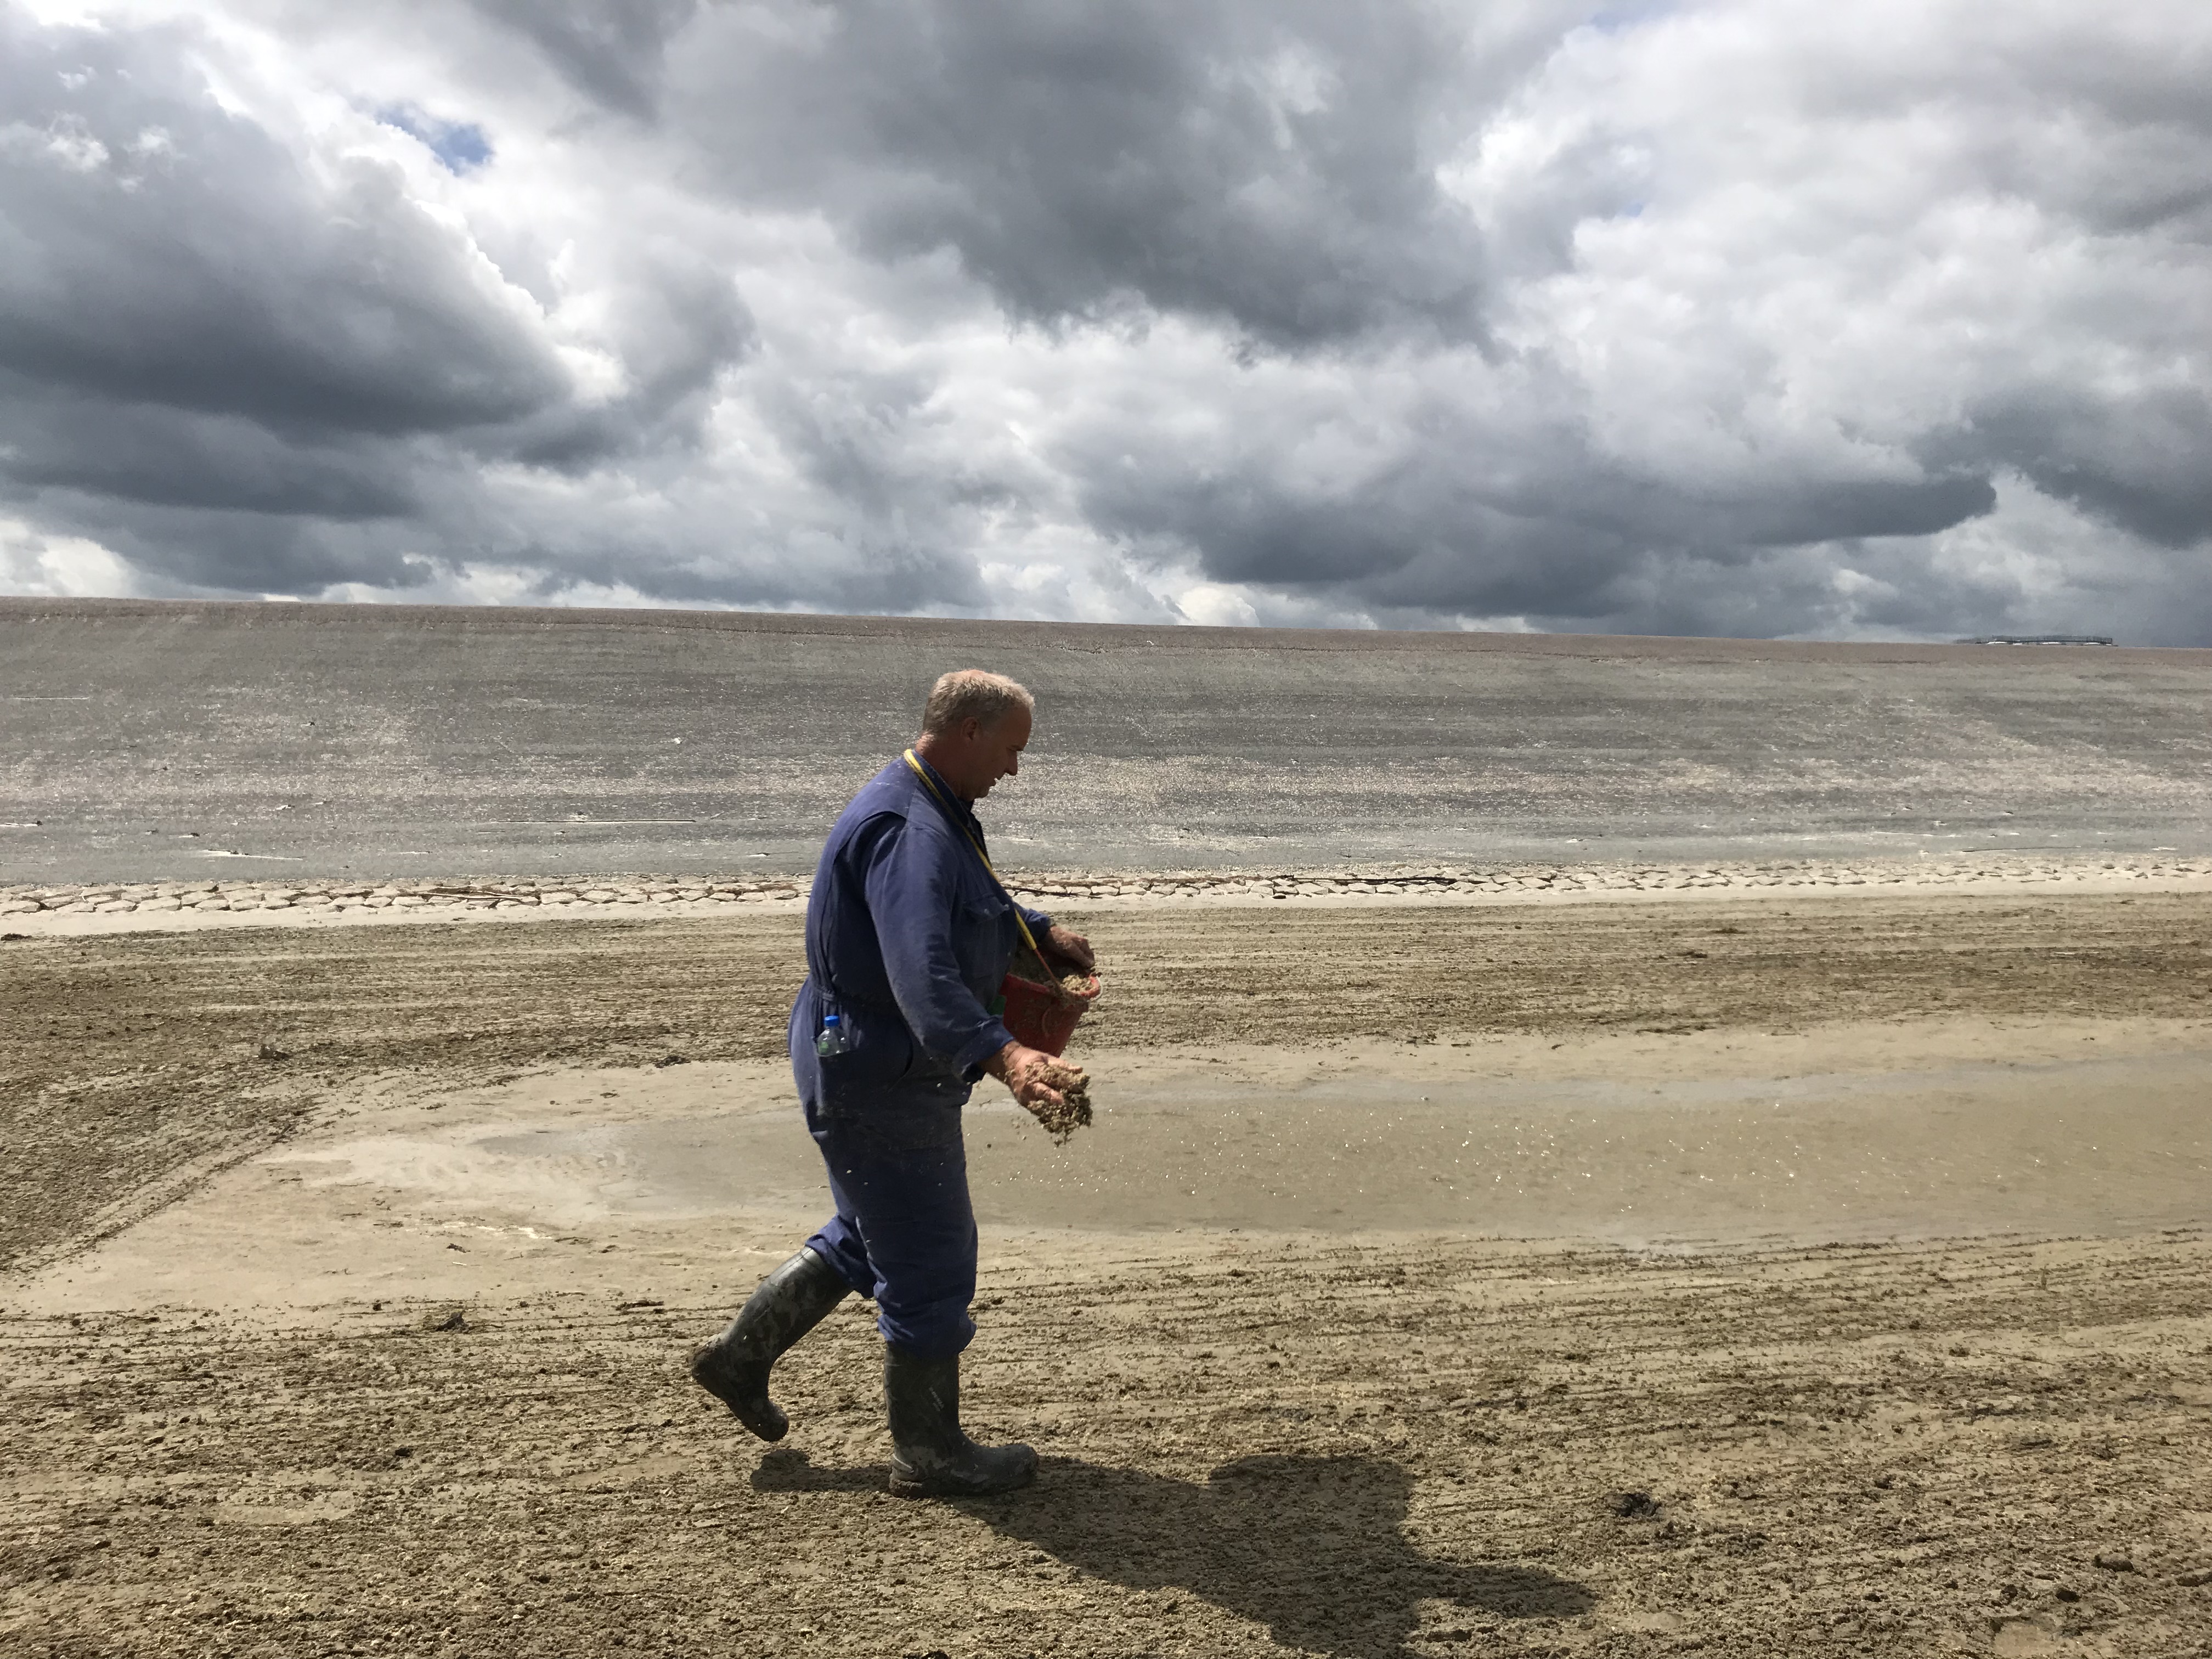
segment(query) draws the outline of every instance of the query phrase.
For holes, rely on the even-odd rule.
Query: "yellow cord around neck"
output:
[[[951,817],[995,885],[1013,908],[1013,913],[1022,939],[1036,957],[1041,968],[1051,971],[1028,927],[1020,907],[999,878],[985,849],[951,808],[925,766],[910,747],[903,754],[904,760],[941,807]]]

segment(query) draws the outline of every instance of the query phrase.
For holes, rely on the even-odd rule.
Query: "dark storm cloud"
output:
[[[48,522],[96,540],[146,574],[146,587],[158,596],[200,592],[313,594],[332,584],[359,583],[398,590],[418,587],[433,575],[433,564],[410,551],[398,519],[313,516],[301,512],[273,513],[222,504],[158,502],[61,489],[47,490],[40,498]]]
[[[1406,325],[1455,339],[1480,334],[1486,259],[1472,220],[1437,188],[1435,166],[1471,115],[1522,66],[1541,30],[1525,27],[1478,51],[1465,20],[1427,6],[1323,0],[1144,0],[1107,5],[1066,0],[854,0],[834,7],[757,8],[703,17],[672,76],[668,116],[702,155],[702,176],[747,196],[828,213],[864,248],[888,259],[949,246],[1015,318],[1048,324],[1116,316],[1133,306],[1214,319],[1265,345],[1296,349]]]
[[[191,21],[49,29],[0,3],[0,579],[23,542],[7,521],[96,541],[150,588],[426,594],[1432,625],[1460,620],[1678,633],[2075,631],[2212,640],[2212,23],[2189,0],[2125,0],[2100,14],[1942,0],[1710,0],[1606,9],[1539,0],[416,0],[406,27],[298,0],[134,0]]]
[[[1571,424],[1528,421],[1483,425],[1434,409],[1419,412],[1394,439],[1390,464],[1318,493],[1284,468],[1281,446],[1264,440],[1228,470],[1216,455],[1151,452],[1133,468],[1109,453],[1091,453],[1079,465],[1092,481],[1085,504],[1094,522],[1135,540],[1164,539],[1193,550],[1205,574],[1224,582],[1324,586],[1400,611],[1564,615],[1609,610],[1614,601],[1604,591],[1613,574],[1650,555],[1746,564],[1762,549],[1838,538],[1928,535],[1991,510],[1996,496],[1988,478],[1973,471],[1881,479],[1771,478],[1755,494],[1693,493],[1677,485],[1625,475]],[[1124,434],[1101,432],[1102,447]]]
[[[170,578],[254,588],[310,586],[356,574],[391,579],[400,568],[385,557],[349,566],[318,550],[317,520],[353,520],[403,514],[417,505],[418,441],[526,420],[561,404],[567,381],[552,354],[492,297],[452,238],[407,199],[387,169],[361,161],[319,179],[268,131],[219,106],[190,65],[190,31],[49,31],[10,13],[0,16],[0,106],[12,113],[0,161],[0,485],[57,528],[118,538]]]
[[[561,398],[566,385],[556,362],[511,312],[491,301],[451,236],[408,198],[390,169],[360,161],[320,180],[260,126],[224,112],[187,67],[190,38],[174,30],[138,34],[42,30],[10,13],[0,16],[0,104],[14,118],[0,168],[0,365],[38,383],[130,402],[250,418],[276,430],[385,434],[455,428],[517,419]]]
[[[633,118],[653,115],[659,100],[667,43],[698,12],[697,0],[470,0],[477,10],[529,40],[562,77],[592,99]]]
[[[667,118],[719,189],[825,214],[858,249],[888,260],[949,247],[1014,319],[1050,325],[1175,314],[1222,325],[1237,348],[1364,355],[1411,327],[1440,342],[1488,342],[1498,285],[1572,270],[1582,227],[1638,216],[1666,182],[1656,138],[1596,116],[1478,221],[1439,186],[1439,167],[1516,88],[1577,13],[1531,9],[1514,27],[1479,36],[1469,9],[1347,4],[1048,5],[856,0],[836,7],[759,7],[701,18],[672,76]],[[1941,534],[1990,512],[2006,471],[2121,530],[2183,547],[2210,534],[2202,394],[2188,387],[2091,404],[2072,388],[2027,384],[1988,392],[1962,416],[1903,438],[1886,461],[1777,462],[1757,477],[1657,477],[1572,432],[1538,432],[1442,416],[1408,425],[1395,459],[1323,495],[1269,459],[1153,452],[1133,473],[1117,453],[1069,461],[1091,525],[1110,535],[1183,553],[1210,579],[1280,589],[1326,588],[1352,605],[1497,615],[1608,615],[1654,569],[1705,563],[1738,580],[1768,548]],[[1933,195],[1993,202],[2021,191],[2091,235],[2183,232],[2203,214],[2202,112],[2125,50],[2085,58],[2060,46],[2020,47],[1989,81],[1990,127],[1960,139],[1960,176],[1932,181]],[[1954,87],[1855,76],[1847,64],[1809,101],[1849,132],[1943,103]],[[2040,86],[2057,89],[2087,141],[2055,146],[2032,105]],[[1719,336],[1710,350],[1742,353],[1748,374],[1773,374],[1757,346]],[[1504,494],[1466,482],[1504,458],[1518,481]]]
[[[603,343],[623,365],[627,384],[621,396],[599,402],[566,400],[470,442],[487,453],[507,456],[526,465],[573,471],[661,449],[694,447],[720,375],[754,348],[754,322],[727,274],[682,247],[658,246],[602,274],[609,313],[602,325]]]
[[[1973,456],[1985,465],[2013,467],[2043,491],[2145,539],[2172,548],[2186,548],[2212,536],[2212,400],[2202,388],[2168,385],[2100,398],[2073,386],[2035,386],[1990,400],[1956,433],[1942,434],[1929,445],[1932,452]]]
[[[727,276],[679,247],[629,261],[609,281],[623,301],[606,332],[626,381],[617,396],[583,398],[531,304],[465,239],[412,198],[395,167],[362,156],[308,157],[298,144],[221,104],[196,63],[210,44],[191,27],[55,29],[0,11],[0,105],[12,118],[0,138],[0,489],[56,528],[119,541],[167,580],[281,591],[414,580],[419,567],[345,525],[420,514],[485,461],[573,470],[695,432],[715,375],[750,346],[752,325]],[[434,549],[474,527],[451,522],[404,538]]]
[[[18,490],[59,489],[157,507],[236,509],[270,514],[301,514],[351,520],[404,513],[419,504],[404,459],[387,443],[340,434],[326,444],[283,437],[247,417],[169,408],[37,382],[0,371],[0,432],[6,435],[7,454],[0,471]]]

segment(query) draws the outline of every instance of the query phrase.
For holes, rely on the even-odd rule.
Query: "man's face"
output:
[[[1016,708],[989,727],[970,721],[962,730],[973,766],[966,783],[972,787],[971,800],[986,796],[999,780],[1018,775],[1020,756],[1031,735],[1032,718],[1028,711]]]

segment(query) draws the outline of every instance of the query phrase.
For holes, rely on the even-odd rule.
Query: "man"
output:
[[[1034,697],[1010,678],[970,669],[944,675],[930,691],[916,744],[866,784],[839,817],[821,856],[806,916],[808,974],[790,1017],[789,1048],[807,1126],[824,1156],[836,1213],[757,1289],[733,1323],[694,1355],[690,1374],[763,1440],[781,1439],[788,1423],[767,1391],[773,1363],[851,1292],[875,1298],[885,1346],[884,1388],[894,1450],[890,1489],[900,1496],[978,1495],[1024,1485],[1036,1468],[1028,1445],[980,1446],[961,1431],[958,1409],[960,1356],[975,1331],[968,1311],[976,1285],[977,1235],[968,1191],[960,1114],[975,1083],[986,1073],[1002,1079],[1026,1109],[1057,1103],[1079,1072],[1015,1041],[998,1015],[998,994],[1019,939],[1016,905],[990,871],[973,806],[1000,778],[1014,776],[1032,727]],[[1089,942],[1037,912],[1018,909],[1036,944],[1089,970]]]

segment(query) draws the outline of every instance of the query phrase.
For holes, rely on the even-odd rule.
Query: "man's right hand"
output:
[[[1040,1105],[1065,1103],[1061,1089],[1085,1076],[1081,1068],[1035,1048],[1011,1042],[987,1063],[988,1072],[1006,1083],[1018,1103],[1032,1111]]]

